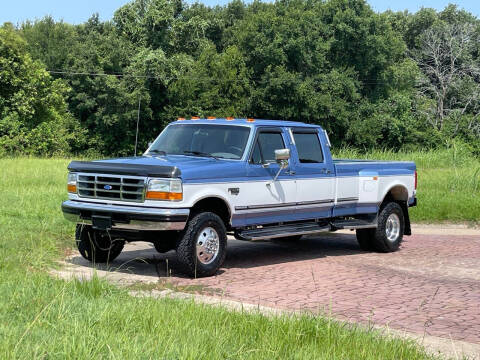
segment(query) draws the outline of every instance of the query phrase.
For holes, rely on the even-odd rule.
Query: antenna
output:
[[[137,153],[138,137],[139,128],[140,112],[141,98],[139,97],[138,109],[137,114],[137,121],[136,130],[135,145],[135,149],[134,156],[137,156]]]

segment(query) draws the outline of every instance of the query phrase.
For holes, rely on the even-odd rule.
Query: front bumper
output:
[[[62,211],[66,219],[77,223],[92,224],[92,218],[97,216],[111,219],[111,229],[138,230],[183,230],[186,225],[190,211],[189,209],[159,208],[106,204],[82,201],[69,200],[62,203]]]

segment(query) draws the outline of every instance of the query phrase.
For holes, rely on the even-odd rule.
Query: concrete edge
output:
[[[412,224],[412,235],[432,235],[455,236],[477,236],[480,238],[480,227],[474,227],[464,224],[420,224]],[[350,234],[355,233],[351,230],[340,230],[336,233]]]
[[[467,224],[441,224],[443,223],[435,224],[412,224],[412,234],[429,235],[445,235],[468,236],[480,236],[480,229],[477,225]]]

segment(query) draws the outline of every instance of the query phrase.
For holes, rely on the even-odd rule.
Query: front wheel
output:
[[[381,208],[378,218],[377,229],[357,229],[357,239],[360,246],[363,250],[372,250],[380,252],[393,252],[398,250],[403,239],[403,236],[405,223],[403,211],[400,205],[394,202],[390,202]]]
[[[105,231],[93,230],[90,225],[77,224],[75,236],[78,249],[83,258],[95,263],[106,263],[112,261],[119,256],[124,246],[124,241],[120,239],[114,239]]]
[[[177,244],[176,250],[178,259],[184,271],[191,277],[202,277],[214,275],[218,270],[225,260],[226,254],[227,238],[225,225],[219,216],[210,212],[204,212],[193,217],[188,223],[186,229]]]

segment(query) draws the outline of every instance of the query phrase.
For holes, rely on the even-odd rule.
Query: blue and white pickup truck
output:
[[[81,255],[90,261],[105,262],[112,260],[120,254],[126,241],[148,241],[153,243],[157,251],[164,252],[175,249],[183,270],[191,276],[210,276],[217,271],[225,259],[228,233],[241,240],[298,239],[303,235],[342,229],[355,229],[361,249],[383,252],[392,252],[398,249],[404,235],[411,235],[408,207],[416,205],[417,166],[412,162],[332,160],[328,135],[320,126],[296,122],[246,119],[193,119],[189,120],[180,119],[168,125],[142,156],[86,162],[72,161],[68,167],[68,201],[63,202],[62,209],[66,218],[77,223],[76,240]]]

